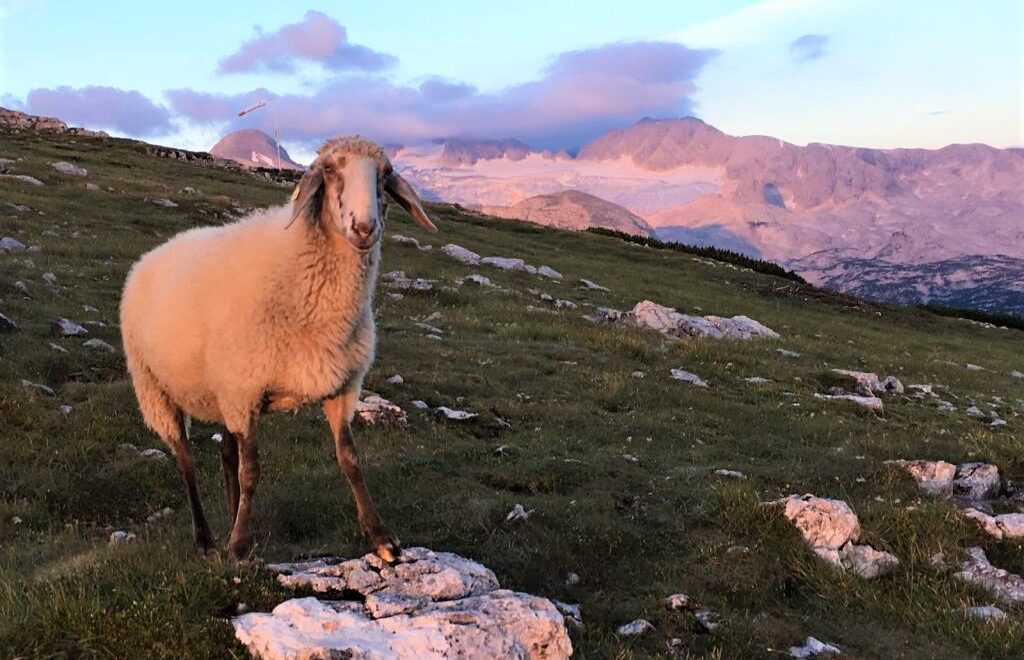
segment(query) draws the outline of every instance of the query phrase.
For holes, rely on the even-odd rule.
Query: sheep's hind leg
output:
[[[240,559],[248,556],[252,549],[252,538],[250,528],[250,517],[252,502],[260,474],[260,465],[254,429],[255,424],[250,422],[245,430],[228,430],[237,442],[238,460],[238,475],[239,495],[237,508],[228,545],[229,550],[234,557]]]
[[[206,519],[198,489],[197,482],[195,461],[190,448],[187,425],[184,415],[179,413],[177,433],[172,437],[166,439],[175,456],[178,470],[186,489],[192,517],[196,551],[204,557],[209,553],[216,550],[215,540]]]
[[[375,508],[362,476],[350,424],[353,416],[359,388],[354,389],[324,401],[324,411],[334,439],[337,460],[348,481],[354,497],[359,524],[364,535],[370,542],[375,552],[380,558],[389,563],[394,562],[399,556],[401,552],[400,542],[383,524]]]
[[[229,529],[233,527],[237,515],[240,494],[239,477],[239,462],[238,439],[230,431],[226,431],[220,444],[220,452],[222,468],[224,473],[227,507],[228,511]]]

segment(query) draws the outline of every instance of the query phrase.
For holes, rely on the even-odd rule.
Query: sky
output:
[[[329,136],[359,132],[382,142],[403,144],[443,137],[519,139],[534,147],[573,150],[609,129],[625,127],[644,117],[696,116],[733,135],[765,134],[799,144],[819,142],[881,148],[910,147],[937,148],[951,143],[980,142],[999,147],[1024,146],[1024,2],[1020,0],[715,0],[558,0],[480,3],[407,0],[302,4],[276,1],[143,3],[114,0],[91,4],[75,0],[0,0],[0,105],[157,143],[207,150],[228,130],[253,127],[276,133],[297,161],[308,161],[317,144]],[[268,106],[239,119],[236,112],[260,100]]]

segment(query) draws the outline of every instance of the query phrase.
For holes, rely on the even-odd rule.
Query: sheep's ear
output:
[[[322,170],[316,162],[306,172],[292,195],[293,205],[293,214],[285,229],[289,228],[314,200],[323,189],[323,177]],[[319,208],[309,208],[309,221],[312,225],[317,222],[320,210]],[[318,207],[319,203],[314,205]]]
[[[387,193],[406,210],[417,224],[427,231],[434,233],[438,231],[423,209],[420,199],[410,184],[396,172],[391,172],[385,179],[384,186]]]

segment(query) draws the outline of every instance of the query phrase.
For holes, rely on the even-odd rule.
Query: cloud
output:
[[[826,50],[829,40],[829,36],[820,34],[804,34],[793,41],[790,45],[790,52],[794,59],[799,62],[821,58],[826,54]]]
[[[690,25],[672,34],[670,38],[690,45],[719,47],[771,41],[779,29],[783,29],[806,17],[816,17],[839,11],[861,0],[763,0],[711,19]]]
[[[166,134],[172,130],[169,111],[164,107],[152,101],[138,91],[101,86],[90,86],[79,88],[61,86],[53,89],[37,88],[30,91],[23,106],[26,111],[36,115],[54,116],[70,124],[92,128],[104,128],[135,136],[149,136]]]
[[[302,21],[286,25],[274,32],[265,34],[259,31],[256,37],[242,44],[238,51],[219,61],[218,72],[227,74],[247,72],[266,71],[281,73],[292,73],[298,61],[304,60],[319,63],[329,70],[350,70],[379,71],[390,67],[397,61],[394,56],[349,42],[346,29],[335,20],[318,11],[308,11]]]
[[[517,138],[534,146],[553,148],[574,148],[610,128],[625,126],[644,116],[664,117],[691,114],[695,78],[718,51],[692,49],[674,42],[629,42],[561,53],[553,59],[539,80],[513,86],[494,93],[482,93],[471,85],[432,78],[416,86],[396,84],[379,76],[364,74],[338,76],[310,94],[275,95],[262,88],[243,94],[218,94],[182,89],[166,92],[175,111],[197,124],[223,122],[228,129],[255,125],[269,132],[274,128],[271,113],[261,111],[238,121],[236,111],[257,100],[272,101],[284,139],[309,145],[333,135],[361,132],[383,142],[407,143],[438,137],[464,137]]]

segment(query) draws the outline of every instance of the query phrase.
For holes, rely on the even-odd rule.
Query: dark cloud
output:
[[[609,129],[624,126],[644,116],[665,117],[691,114],[695,78],[717,51],[691,49],[676,42],[631,42],[558,54],[539,80],[484,94],[470,85],[433,79],[414,87],[395,84],[377,75],[341,75],[310,94],[273,95],[261,88],[244,94],[213,94],[185,89],[171,90],[167,94],[175,111],[197,123],[231,122],[230,128],[256,125],[270,132],[273,127],[272,113],[258,112],[241,121],[233,116],[248,104],[261,99],[273,102],[283,139],[312,144],[329,136],[359,132],[384,142],[409,142],[438,137],[513,137],[539,147],[572,148]]]
[[[794,40],[790,45],[790,53],[796,61],[806,61],[821,58],[826,54],[826,50],[829,40],[829,35],[813,34],[805,34]]]
[[[40,88],[30,90],[23,108],[32,114],[56,117],[72,125],[115,130],[125,134],[142,137],[166,134],[172,130],[169,111],[164,107],[155,103],[137,91],[100,86],[91,86],[80,88],[63,86],[52,89]]]
[[[219,73],[235,73],[261,71],[288,73],[293,72],[297,61],[305,60],[319,63],[330,70],[351,70],[378,71],[387,68],[397,61],[392,55],[375,51],[365,46],[350,43],[344,26],[321,12],[308,11],[302,21],[286,25],[271,33],[260,33],[254,38],[242,44],[238,51],[220,60],[218,69]]]

